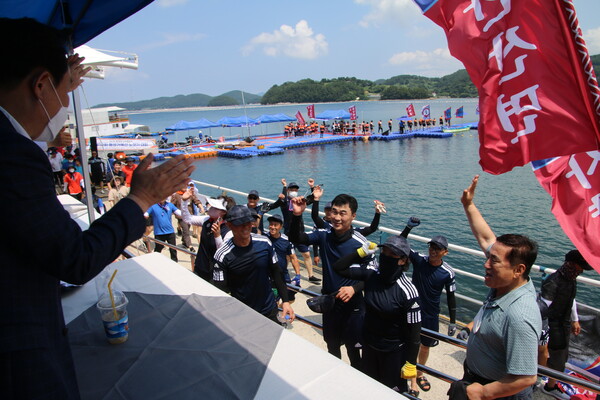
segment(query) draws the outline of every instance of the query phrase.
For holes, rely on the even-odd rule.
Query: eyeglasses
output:
[[[248,196],[248,199],[251,200],[258,200],[258,197],[256,196]]]

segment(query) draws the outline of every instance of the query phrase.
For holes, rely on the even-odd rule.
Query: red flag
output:
[[[496,174],[509,171],[530,161],[597,150],[600,138],[598,118],[600,92],[577,20],[572,0],[485,1],[465,0],[417,0],[426,16],[445,29],[451,54],[462,61],[479,91],[481,117],[479,123],[481,165],[485,171]]]
[[[299,124],[305,124],[305,120],[300,111],[298,111],[295,116]]]
[[[540,161],[532,163],[536,176],[543,187],[553,197],[552,212],[564,231],[586,260],[596,271],[600,272],[600,242],[597,237],[600,230],[600,151],[592,151]]]
[[[315,108],[314,104],[312,105],[307,106],[307,111],[308,117],[314,119],[315,117]]]
[[[357,118],[356,106],[351,106],[348,110],[350,114],[350,119],[352,120],[356,120]]]
[[[405,107],[407,108],[406,109],[408,117],[415,117],[416,115],[414,107],[412,103],[408,105],[410,106]]]

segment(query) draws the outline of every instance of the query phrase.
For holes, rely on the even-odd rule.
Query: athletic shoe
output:
[[[569,400],[570,396],[562,391],[557,384],[552,388],[549,388],[547,384],[542,387],[542,392],[555,398],[556,399],[565,400]]]
[[[315,283],[320,283],[321,281],[322,280],[314,276],[312,276],[308,278],[309,281]]]

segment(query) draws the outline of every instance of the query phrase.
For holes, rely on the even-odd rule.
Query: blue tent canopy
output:
[[[288,115],[281,113],[277,113],[279,114],[265,114],[258,117],[257,120],[261,123],[286,122],[289,121],[294,121],[297,119],[287,116]]]
[[[401,116],[401,117],[395,119],[397,120],[406,121],[411,120],[416,117]]]
[[[219,119],[216,123],[220,126],[234,127],[251,126],[260,124],[260,121],[244,116],[239,117],[226,117]]]
[[[327,110],[315,116],[315,119],[323,120],[340,119],[350,119],[350,116],[351,117],[349,112],[345,110]]]
[[[0,4],[0,16],[13,19],[27,17],[35,19],[44,24],[60,29],[67,29],[71,30],[72,47],[75,48],[83,44],[150,4],[154,0],[71,0],[67,1],[61,0],[2,0]]]
[[[204,118],[194,121],[188,121],[182,120],[164,129],[171,131],[185,130],[198,129],[217,127],[222,126],[219,124],[211,121]]]

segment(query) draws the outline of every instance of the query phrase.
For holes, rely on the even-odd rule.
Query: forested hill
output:
[[[305,79],[295,82],[286,82],[280,85],[273,85],[262,97],[258,95],[244,92],[244,100],[246,104],[259,103],[263,104],[327,102],[379,99],[385,100],[398,99],[419,99],[435,97],[451,97],[455,98],[470,97],[477,97],[477,91],[464,68],[454,73],[440,78],[430,78],[414,75],[401,75],[375,81],[363,80],[352,77],[343,77],[332,79],[324,79],[317,81],[310,79]],[[235,90],[214,97],[199,93],[187,95],[179,95],[171,97],[163,97],[133,102],[100,104],[95,107],[116,106],[131,110],[181,108],[194,107],[239,105],[243,104],[241,91]],[[600,69],[600,55],[595,55],[591,58],[596,75]]]
[[[160,97],[154,99],[120,103],[108,103],[96,105],[95,107],[100,107],[115,106],[124,108],[128,110],[159,109],[184,108],[193,107],[218,106],[240,105],[243,104],[241,91],[237,90],[228,92],[215,97],[204,94],[198,93],[186,95],[178,95],[170,97]],[[261,96],[254,94],[244,92],[244,100],[246,104],[256,103],[260,102]]]
[[[413,75],[400,75],[387,79],[382,79],[374,81],[362,80],[354,78],[323,79],[319,81],[305,79],[295,82],[287,82],[281,85],[274,85],[264,94],[261,100],[261,104],[272,104],[288,102],[297,103],[326,102],[377,99],[385,100],[398,99],[420,99],[436,97],[450,97],[454,98],[477,97],[478,93],[465,68],[454,73],[440,78],[430,78]],[[600,70],[600,54],[591,57],[594,70]]]
[[[401,75],[375,81],[363,80],[352,78],[323,79],[319,81],[304,79],[297,82],[287,82],[281,85],[274,85],[262,96],[261,104],[273,104],[285,102],[297,103],[316,102],[349,101],[358,99],[363,100],[378,98],[383,100],[394,99],[411,99],[428,98],[436,96],[451,97],[477,97],[477,91],[465,70],[460,70],[452,74],[439,78],[430,78],[413,75]]]

